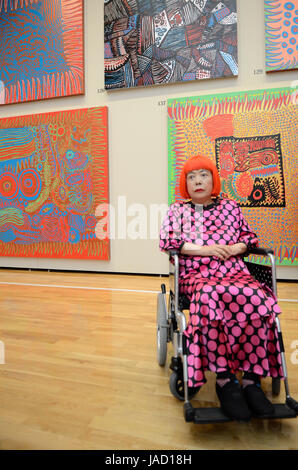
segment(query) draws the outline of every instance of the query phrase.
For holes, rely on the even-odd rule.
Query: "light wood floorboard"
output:
[[[168,284],[167,278],[121,275],[14,270],[1,269],[0,274],[0,339],[5,348],[5,364],[0,364],[0,449],[130,449],[165,449],[169,450],[222,449],[298,449],[298,419],[266,421],[252,420],[249,424],[233,423],[200,426],[186,423],[183,416],[183,404],[171,395],[168,384],[170,372],[168,366],[172,349],[169,345],[167,366],[162,368],[157,365],[155,340],[156,322],[156,301],[161,282]],[[298,401],[298,302],[281,301],[283,313],[281,319],[287,354],[287,361],[292,395]],[[213,375],[209,373],[207,383],[195,399],[210,406],[217,405]],[[298,299],[297,284],[278,283],[279,299]],[[264,379],[264,388],[271,399],[271,380]],[[280,396],[272,401],[284,401],[283,387]],[[154,292],[134,292],[114,289],[142,290]]]

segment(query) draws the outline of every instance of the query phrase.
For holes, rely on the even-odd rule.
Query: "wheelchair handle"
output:
[[[178,255],[181,253],[177,250],[169,250],[169,252],[168,252],[170,256],[171,257],[175,257],[173,256]]]

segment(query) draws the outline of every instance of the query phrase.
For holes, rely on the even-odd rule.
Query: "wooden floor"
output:
[[[252,420],[249,424],[233,423],[200,426],[184,422],[183,404],[174,398],[169,391],[169,367],[158,367],[156,359],[155,333],[156,300],[161,281],[167,283],[167,278],[136,276],[46,272],[1,269],[0,274],[0,340],[5,349],[5,363],[0,365],[0,449],[129,449],[191,450],[196,449],[298,449],[298,419],[266,421]],[[281,320],[287,352],[287,361],[292,395],[298,400],[298,303],[280,300],[283,313]],[[196,397],[211,407],[217,404],[213,375],[209,374],[207,383]],[[279,299],[298,299],[297,284],[278,283]],[[263,386],[271,398],[270,380],[266,379]],[[272,401],[284,401],[284,388],[280,396]]]

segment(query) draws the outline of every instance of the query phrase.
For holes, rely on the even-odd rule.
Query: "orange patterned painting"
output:
[[[266,72],[297,69],[298,67],[298,41],[297,37],[298,29],[298,0],[265,0],[265,28],[266,50]]]
[[[185,160],[195,154],[205,154],[217,164],[222,183],[222,196],[237,200],[251,226],[258,234],[261,245],[274,249],[278,265],[298,265],[298,257],[296,244],[297,236],[297,177],[298,161],[297,108],[292,88],[281,88],[176,99],[168,101],[169,177],[169,203],[180,199],[178,176]]]
[[[108,204],[108,146],[107,107],[100,107],[40,114],[0,119],[0,256],[59,258],[109,259],[109,237],[97,237],[97,224],[102,222],[97,215],[97,208]]]

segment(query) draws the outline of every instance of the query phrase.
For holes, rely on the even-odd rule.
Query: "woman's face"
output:
[[[188,192],[193,202],[199,204],[207,204],[211,202],[211,196],[213,189],[213,179],[211,171],[204,169],[200,169],[198,170],[194,170],[188,173],[186,177],[187,187]]]

